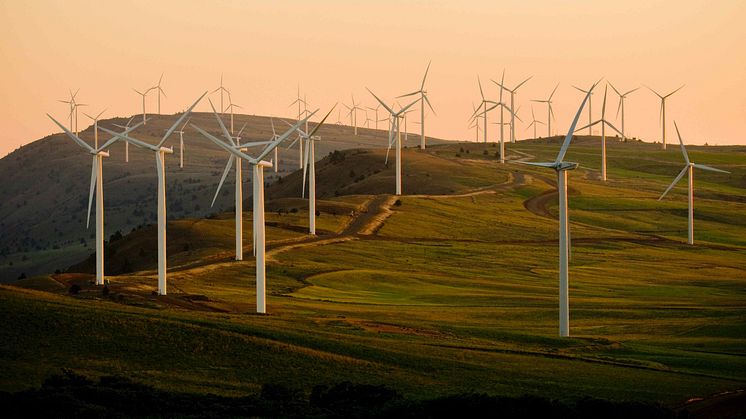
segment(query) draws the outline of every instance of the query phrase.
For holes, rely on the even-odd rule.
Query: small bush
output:
[[[108,285],[104,285],[104,287],[102,289],[102,295],[104,296],[108,296],[110,294],[110,290]]]
[[[69,289],[69,294],[74,295],[78,295],[81,290],[81,288],[79,285],[75,284],[73,284]]]
[[[26,274],[22,272],[19,276],[18,279],[19,280],[25,279],[27,278]]]
[[[399,199],[397,199],[394,204],[396,206],[401,206],[402,204],[401,200]]]

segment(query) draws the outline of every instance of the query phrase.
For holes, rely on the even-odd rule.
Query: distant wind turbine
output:
[[[592,92],[591,95],[588,99],[588,125],[586,126],[588,129],[588,135],[591,136],[592,134],[592,127],[591,129],[592,121]],[[573,85],[572,87],[583,93],[587,94],[589,92],[585,90]]]
[[[559,85],[559,82],[555,87],[552,92],[546,100],[532,100],[533,102],[546,103],[548,106],[548,114],[547,125],[548,129],[547,133],[547,137],[551,137],[552,133],[551,126],[552,120],[554,117],[552,105],[552,98],[556,91]]]
[[[673,95],[684,87],[683,85],[677,89],[666,95],[662,95],[657,92],[651,88],[646,86],[649,90],[659,97],[661,101],[659,120],[662,130],[662,149],[665,150],[666,148],[666,109],[665,107],[666,103],[666,99]]]
[[[172,154],[174,148],[167,148],[163,146],[164,143],[183,121],[187,119],[190,113],[208,92],[204,92],[176,121],[156,145],[149,144],[126,135],[114,132],[102,127],[101,129],[110,134],[115,136],[124,141],[131,142],[134,146],[145,148],[155,153],[156,166],[158,178],[158,190],[157,194],[158,206],[157,216],[158,224],[158,295],[167,295],[166,270],[166,195],[165,172],[165,153]]]
[[[150,90],[156,90],[157,92],[157,112],[159,116],[161,113],[161,109],[160,105],[161,99],[161,95],[162,93],[165,98],[167,96],[161,86],[162,79],[163,77],[163,73],[162,73],[156,85],[150,88]]]
[[[679,174],[659,198],[658,201],[662,200],[665,196],[678,182],[687,172],[688,176],[688,244],[693,245],[694,241],[694,193],[693,176],[694,168],[723,173],[730,173],[730,172],[715,168],[710,166],[698,164],[691,162],[687,152],[675,121],[674,122],[680,144],[682,153],[686,164]]]
[[[113,143],[117,140],[116,136],[112,138],[99,147],[96,140],[96,147],[92,147],[57,121],[50,114],[46,115],[64,131],[67,136],[92,155],[92,165],[87,215],[86,228],[89,227],[92,202],[95,188],[96,198],[96,253],[95,257],[96,261],[96,285],[104,285],[104,216],[103,193],[103,175],[102,171],[103,161],[103,157],[109,157],[109,153],[105,150]],[[121,134],[126,135],[143,124],[142,122],[130,128],[128,128]]]
[[[630,90],[624,93],[622,93],[618,90],[609,82],[609,84],[619,97],[619,102],[617,112],[617,118],[621,110],[621,129],[622,137],[626,140],[625,121],[625,100],[629,94],[633,93],[639,89],[639,87]]]
[[[220,104],[221,114],[225,113],[223,98],[223,94],[226,93],[231,93],[224,87],[223,82],[223,74],[221,73],[220,79],[220,83],[219,87],[212,91],[211,94],[215,93],[220,92]]]
[[[427,96],[427,92],[425,89],[425,84],[431,62],[430,60],[427,67],[421,83],[420,90],[397,97],[400,98],[416,95],[420,95],[421,125],[421,136],[420,149],[424,150],[426,148],[425,125],[425,102],[434,114],[436,114]]]
[[[354,99],[354,95],[351,96],[352,99],[351,106],[343,104],[348,110],[348,114],[351,119],[351,124],[354,128],[354,135],[357,135],[357,111],[365,109],[359,106]]]
[[[90,115],[86,113],[84,113],[85,116],[94,121],[94,148],[98,149],[98,121],[100,117],[106,110],[107,109],[104,109],[97,115],[95,117]]]
[[[386,157],[386,164],[388,159],[388,153],[392,145],[396,142],[396,195],[401,195],[402,191],[401,162],[401,134],[399,120],[402,114],[403,114],[420,99],[414,101],[397,111],[396,112],[388,106],[369,89],[367,89],[380,104],[388,111],[392,118],[392,123],[389,132],[388,147]]]
[[[544,124],[543,122],[536,120],[533,107],[532,105],[531,110],[532,120],[531,122],[526,129],[530,129],[533,125],[533,130],[534,134],[533,137],[534,139],[538,138],[537,135],[537,128],[538,124]]]
[[[557,174],[557,183],[559,198],[559,336],[564,337],[569,336],[569,304],[568,283],[569,235],[567,188],[567,171],[578,168],[578,163],[565,162],[564,158],[574,134],[576,126],[584,106],[589,99],[596,84],[586,91],[586,95],[581,104],[574,118],[559,152],[554,162],[521,162],[521,163],[555,170]]]
[[[142,97],[142,111],[143,123],[145,126],[146,122],[146,106],[145,108],[146,97],[148,93],[151,89],[150,88],[146,90],[143,92],[138,91],[138,90],[133,88],[134,91]]]
[[[510,107],[511,113],[511,143],[515,143],[516,139],[515,132],[515,113],[516,115],[515,106],[515,96],[519,88],[531,79],[534,76],[531,76],[526,79],[517,85],[512,89],[505,87],[504,83],[498,83],[493,80],[493,82],[503,89],[510,93],[511,101]]]
[[[136,117],[134,116],[130,118],[126,124],[127,125],[112,124],[115,126],[124,130],[127,130],[134,119]],[[129,142],[125,142],[125,163],[128,163],[129,159]]]
[[[605,111],[606,107],[607,91],[608,87],[606,87],[604,91],[604,95],[602,109],[602,115],[600,119],[586,126],[577,129],[576,131],[580,131],[586,128],[589,128],[597,124],[601,124],[601,143],[602,155],[601,174],[603,182],[607,181],[606,146],[606,138],[605,129],[607,125],[609,127],[623,137],[622,132],[618,130],[615,126],[605,119]]]

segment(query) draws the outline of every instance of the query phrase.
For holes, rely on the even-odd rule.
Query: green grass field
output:
[[[307,390],[315,384],[343,381],[388,385],[415,399],[470,391],[515,396],[526,394],[569,400],[590,396],[615,400],[659,401],[674,407],[691,398],[746,388],[746,149],[698,147],[689,152],[695,161],[732,171],[731,175],[696,173],[695,246],[686,245],[686,180],[661,202],[656,200],[684,164],[677,147],[660,152],[654,144],[609,143],[609,182],[596,180],[600,164],[598,141],[580,138],[566,157],[582,166],[570,174],[570,213],[573,244],[570,271],[571,338],[558,338],[556,194],[542,201],[537,198],[553,190],[554,173],[517,164],[498,165],[491,145],[444,144],[428,149],[428,158],[406,160],[419,151],[404,150],[404,170],[419,176],[424,169],[432,182],[449,176],[450,195],[417,195],[403,196],[374,234],[339,235],[351,218],[345,212],[321,214],[317,225],[326,234],[288,249],[282,246],[305,238],[306,207],[291,203],[299,212],[279,215],[268,210],[268,316],[256,315],[250,213],[245,218],[246,259],[232,262],[233,236],[232,213],[210,220],[180,220],[169,224],[169,297],[151,296],[156,284],[153,260],[142,260],[134,272],[110,277],[112,292],[107,296],[88,284],[91,276],[69,274],[31,279],[0,288],[0,341],[0,389],[13,391],[39,385],[44,378],[66,367],[91,376],[117,374],[166,390],[235,395],[256,392],[263,383],[279,383]],[[507,144],[508,158],[534,156],[534,160],[553,160],[558,144],[527,143]],[[132,255],[152,244],[152,235],[144,228],[122,239],[115,256]],[[330,197],[336,208],[361,208],[372,196]],[[84,290],[75,298],[67,293],[69,283],[80,283]]]

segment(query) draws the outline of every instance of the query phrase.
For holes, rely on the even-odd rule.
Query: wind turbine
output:
[[[568,282],[569,236],[567,188],[567,171],[578,168],[578,163],[565,162],[564,158],[573,136],[578,121],[585,104],[589,98],[598,81],[587,92],[574,118],[559,152],[554,162],[521,162],[521,163],[555,170],[557,174],[557,182],[559,198],[559,336],[564,337],[569,336],[569,305]]]
[[[515,134],[515,105],[514,98],[515,100],[515,95],[520,87],[531,79],[534,76],[531,76],[526,79],[517,85],[512,90],[506,87],[505,87],[504,83],[498,83],[493,80],[491,80],[503,89],[510,93],[511,101],[510,107],[511,113],[511,143],[515,143],[516,139]]]
[[[662,128],[662,149],[665,150],[666,148],[666,111],[665,109],[666,99],[683,88],[685,86],[683,85],[677,89],[666,95],[662,95],[657,92],[651,88],[646,86],[648,89],[659,97],[661,101],[660,116],[659,114],[660,121]]]
[[[275,147],[274,150],[273,168],[275,173],[278,173],[279,161],[279,155],[278,153],[279,147]],[[276,132],[272,117],[270,120],[273,134],[272,137],[272,141],[274,141],[278,139],[279,135]]]
[[[133,88],[134,91],[142,97],[142,108],[143,122],[144,126],[146,123],[146,111],[145,104],[146,96],[148,93],[152,88],[147,89],[143,92],[138,91],[138,90]]]
[[[100,147],[98,147],[97,137],[95,147],[92,147],[57,121],[50,114],[46,115],[56,124],[74,141],[80,146],[92,155],[92,165],[87,216],[86,224],[86,228],[89,228],[92,202],[95,188],[96,199],[96,285],[104,285],[104,233],[103,180],[102,173],[103,157],[109,157],[109,153],[105,150],[113,143],[117,140],[116,136],[109,140]],[[142,122],[132,127],[126,129],[121,135],[126,135],[143,124]]]
[[[375,108],[371,107],[366,107],[366,109],[370,110],[375,112],[375,128],[377,131],[378,127],[378,122],[383,121],[383,119],[379,120],[378,115],[378,110],[379,110],[381,105],[379,103]]]
[[[230,141],[226,143],[193,124],[190,125],[218,146],[230,153],[230,161],[234,159],[244,159],[253,167],[253,215],[254,249],[256,260],[256,285],[257,313],[266,313],[266,300],[265,296],[266,288],[265,243],[264,198],[264,178],[263,171],[265,167],[271,167],[272,163],[262,160],[267,155],[282,142],[286,140],[293,132],[307,121],[317,111],[313,111],[304,120],[299,120],[287,131],[274,140],[269,142],[256,158],[249,156],[242,151],[245,145],[237,145]],[[225,136],[225,129],[223,125],[223,132]]]
[[[220,80],[220,84],[218,88],[211,92],[211,94],[214,93],[220,92],[220,104],[221,114],[223,114],[225,110],[224,111],[223,98],[223,94],[224,92],[230,94],[230,92],[223,85],[223,75],[221,72]]]
[[[399,96],[396,98],[401,98],[416,95],[420,95],[421,125],[421,136],[420,149],[424,150],[426,148],[425,129],[425,121],[424,123],[425,115],[425,102],[430,108],[434,115],[435,112],[427,96],[427,92],[425,89],[425,83],[431,62],[430,60],[427,67],[419,90],[414,92]]]
[[[552,106],[552,98],[556,91],[559,85],[559,82],[553,90],[548,99],[544,100],[531,100],[534,102],[547,103],[548,107],[548,119],[547,123],[548,131],[547,137],[551,137],[551,123],[554,116]]]
[[[588,100],[588,125],[586,126],[588,129],[588,135],[591,136],[592,134],[592,127],[591,129],[592,121],[592,95]],[[572,85],[572,87],[573,87],[579,91],[587,94],[589,92],[576,86]]]
[[[316,235],[316,193],[315,170],[315,141],[320,140],[320,137],[314,135],[323,124],[336,106],[336,104],[316,126],[309,134],[297,128],[300,135],[300,141],[306,141],[306,151],[303,172],[302,197],[305,197],[306,179],[306,175],[308,172],[309,204],[309,234]]]
[[[503,164],[505,163],[505,149],[503,136],[502,134],[504,124],[502,114],[502,110],[507,109],[511,115],[513,119],[516,115],[512,109],[506,107],[502,101],[497,103],[493,102],[492,106],[477,114],[472,117],[475,118],[481,115],[485,115],[485,119],[488,112],[500,106],[502,107],[501,112],[501,120],[498,124],[500,125],[500,132],[501,132],[499,144],[500,144],[500,163]],[[485,140],[486,143],[486,137]]]
[[[231,98],[231,94],[229,93],[228,92],[229,105],[225,108],[230,110],[230,133],[233,134],[234,132],[234,113],[232,109],[237,108],[241,109],[242,107],[233,103]],[[222,109],[220,113],[223,113]]]
[[[82,106],[87,106],[84,104],[77,104],[76,99],[79,89],[74,93],[70,89],[70,100],[58,100],[59,102],[69,104],[69,113],[70,131],[74,131],[76,135],[78,135],[77,122],[77,107]]]
[[[686,172],[688,175],[688,244],[693,245],[694,241],[694,195],[693,176],[694,168],[723,173],[730,173],[730,172],[715,168],[710,166],[693,163],[690,160],[677,126],[674,119],[674,122],[682,152],[686,165],[670,185],[659,198],[658,201],[662,200],[665,196],[677,183],[683,176]]]
[[[115,126],[124,130],[125,130],[129,127],[133,120],[134,120],[135,116],[132,116],[124,126],[117,124],[112,124]],[[129,159],[129,143],[125,141],[125,163],[128,163]]]
[[[90,115],[86,113],[84,113],[85,116],[94,121],[94,148],[98,149],[98,121],[100,117],[106,110],[107,109],[104,109],[97,115],[95,117]]]
[[[351,95],[352,101],[351,106],[344,104],[343,105],[349,110],[348,114],[351,119],[351,123],[354,127],[354,135],[357,135],[357,111],[365,109],[359,106],[354,99],[354,95]]]
[[[483,112],[478,115],[476,111],[470,119],[483,115],[484,119],[484,127],[483,131],[484,141],[485,145],[487,142],[487,115],[489,111],[497,107],[497,103],[493,101],[489,100],[485,98],[481,83],[479,76],[478,77],[478,83],[481,99],[477,111],[479,111],[484,108]],[[486,105],[491,104],[495,105],[488,109]]]
[[[625,110],[624,101],[628,95],[634,92],[640,88],[638,87],[629,91],[622,93],[618,90],[609,82],[609,84],[619,97],[619,103],[617,113],[617,118],[621,110],[621,127],[622,137],[626,140],[625,121]]]
[[[159,79],[157,84],[149,89],[150,90],[156,90],[157,92],[157,112],[159,116],[161,114],[160,103],[160,98],[162,93],[165,98],[167,96],[166,95],[161,86],[162,79],[163,77],[163,73],[162,73]]]
[[[532,120],[531,122],[526,129],[530,129],[533,125],[534,131],[534,139],[538,138],[537,135],[537,128],[538,124],[544,124],[543,122],[536,120],[534,112],[533,105],[531,108]]]
[[[622,132],[618,130],[615,126],[605,119],[605,111],[606,107],[607,91],[608,87],[605,87],[604,94],[602,110],[602,118],[586,126],[577,129],[578,132],[586,128],[589,128],[597,124],[601,124],[601,129],[602,161],[601,172],[603,181],[607,180],[606,150],[606,140],[605,129],[607,125],[616,132],[623,137]]]
[[[166,195],[165,172],[165,153],[172,154],[174,148],[167,148],[163,146],[165,142],[181,123],[186,120],[193,109],[208,92],[204,92],[176,121],[169,129],[158,144],[154,145],[138,140],[127,135],[120,134],[109,130],[105,128],[100,128],[110,134],[115,136],[120,139],[131,143],[136,146],[148,149],[154,152],[155,156],[158,179],[158,190],[157,194],[158,208],[158,295],[167,295],[166,270]]]
[[[399,128],[399,120],[402,115],[420,99],[417,99],[406,106],[395,112],[380,99],[369,89],[366,88],[383,107],[391,114],[392,124],[389,130],[389,136],[388,147],[386,157],[386,164],[388,159],[388,152],[393,144],[396,143],[396,195],[401,195],[402,188],[401,179],[401,132]]]
[[[179,164],[180,168],[183,168],[184,158],[184,141],[183,139],[184,129],[189,122],[191,118],[188,118],[184,123],[178,131],[174,131],[174,132],[179,134]]]

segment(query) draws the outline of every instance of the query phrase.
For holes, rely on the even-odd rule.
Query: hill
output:
[[[32,275],[66,268],[71,260],[81,260],[93,250],[94,228],[85,229],[91,158],[62,133],[51,135],[22,147],[0,160],[0,217],[0,282],[12,281],[22,273]],[[226,187],[212,209],[210,205],[226,161],[226,153],[188,127],[185,134],[185,167],[181,170],[178,163],[178,135],[173,135],[165,145],[175,147],[176,153],[166,158],[167,200],[168,216],[170,220],[192,217],[202,218],[232,208],[232,191]],[[118,232],[125,234],[136,228],[155,223],[156,175],[151,153],[131,146],[129,163],[124,163],[124,144],[117,143],[110,148],[111,156],[104,162],[105,229],[107,238]],[[386,145],[387,131],[359,128],[359,136],[354,136],[350,127],[326,124],[318,133],[323,139],[317,146],[317,154],[322,156],[334,150],[364,147],[380,147]],[[236,114],[234,124],[237,130],[246,122],[243,141],[269,139],[272,133],[269,117]],[[151,143],[157,142],[178,116],[161,114],[136,131],[135,137]],[[279,172],[267,171],[266,180],[270,183],[297,170],[299,159],[297,149],[289,150],[281,146]],[[196,113],[191,118],[191,122],[218,136],[219,127],[211,113]],[[125,124],[128,118],[119,117],[100,121],[101,126],[115,129],[112,124]],[[93,143],[93,126],[81,131],[81,138]],[[273,122],[279,132],[288,126],[276,117]],[[244,179],[251,180],[247,167]],[[102,133],[100,139],[104,141],[110,137]]]

